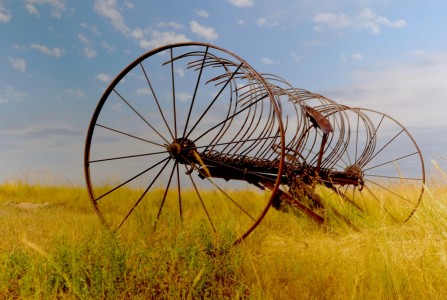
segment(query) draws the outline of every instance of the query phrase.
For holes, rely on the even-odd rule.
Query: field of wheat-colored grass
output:
[[[427,187],[422,201],[413,217],[402,226],[384,222],[365,222],[358,232],[338,221],[322,227],[296,211],[283,212],[271,209],[251,235],[237,246],[232,246],[234,234],[230,231],[217,237],[199,222],[194,222],[194,209],[184,215],[188,220],[187,225],[175,226],[179,216],[167,207],[165,212],[173,221],[154,230],[151,221],[155,214],[148,205],[116,234],[102,226],[90,203],[86,190],[81,186],[57,186],[42,184],[29,184],[18,181],[0,184],[0,299],[53,299],[110,299],[187,298],[317,299],[446,299],[447,293],[447,180],[441,168],[432,177],[438,177]],[[252,201],[265,195],[249,191],[237,191]],[[112,214],[120,209],[115,202],[109,209]]]

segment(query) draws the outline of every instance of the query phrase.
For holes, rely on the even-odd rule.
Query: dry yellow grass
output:
[[[427,188],[422,203],[412,218],[404,225],[391,225],[378,222],[368,223],[357,232],[336,223],[323,227],[301,215],[271,210],[252,234],[238,246],[231,248],[232,236],[215,237],[194,224],[180,229],[163,228],[154,232],[149,228],[130,226],[114,235],[104,230],[94,212],[83,187],[57,187],[20,183],[5,183],[0,186],[0,292],[6,298],[156,298],[197,298],[315,299],[446,299],[447,292],[447,182],[441,175]],[[25,208],[16,204],[25,202],[43,205]]]

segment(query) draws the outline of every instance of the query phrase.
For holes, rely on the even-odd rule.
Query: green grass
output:
[[[0,299],[142,299],[155,298],[192,299],[201,298],[220,299],[224,298],[281,299],[447,299],[447,185],[441,182],[428,188],[422,202],[415,215],[405,225],[391,225],[378,222],[369,224],[357,232],[345,226],[322,227],[300,214],[287,214],[272,209],[252,234],[238,246],[231,246],[234,236],[230,233],[216,237],[198,224],[182,228],[165,226],[154,233],[151,228],[130,226],[115,234],[103,227],[93,210],[84,187],[32,185],[18,182],[0,184]],[[49,203],[37,208],[23,209],[13,204],[22,202]]]

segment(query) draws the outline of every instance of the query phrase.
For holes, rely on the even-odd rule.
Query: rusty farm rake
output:
[[[294,87],[278,76],[258,73],[241,58],[226,50],[209,44],[195,43],[178,43],[157,48],[139,57],[121,72],[107,88],[96,107],[87,134],[84,158],[86,183],[92,203],[101,220],[116,230],[126,225],[141,228],[143,223],[161,231],[168,226],[200,226],[204,230],[219,234],[232,234],[236,243],[246,237],[260,222],[270,208],[292,208],[324,225],[334,217],[355,228],[359,220],[374,218],[384,222],[404,222],[410,218],[420,202],[424,189],[425,175],[423,159],[418,146],[408,131],[397,121],[384,113],[362,108],[351,108],[320,95]]]

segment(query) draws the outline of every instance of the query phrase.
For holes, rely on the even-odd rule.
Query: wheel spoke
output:
[[[110,161],[115,160],[120,160],[124,159],[140,157],[156,155],[161,154],[165,154],[168,152],[166,151],[163,151],[159,152],[154,152],[141,154],[131,155],[121,156],[117,157],[113,157],[101,159],[92,160],[88,161],[89,164],[93,163]]]
[[[115,187],[110,190],[109,191],[94,199],[94,202],[98,202],[101,199],[118,189],[134,180],[144,174],[151,170],[165,161],[170,159],[170,157],[166,157],[166,158],[162,160],[148,168],[134,176]]]
[[[404,132],[403,128],[401,131],[390,140],[378,151],[370,158],[369,158],[368,162],[372,160],[380,153],[391,143],[403,132]]]
[[[419,154],[418,152],[413,152],[413,153],[401,156],[401,157],[396,158],[392,160],[387,161],[383,163],[369,167],[365,169],[362,170],[365,172],[374,169],[378,167],[379,167],[396,162],[397,161]]]
[[[161,135],[159,131],[142,116],[129,102],[114,89],[113,90],[123,102],[125,102],[128,107],[145,123],[161,138],[167,143],[169,143],[167,139],[162,135]]]
[[[388,216],[390,216],[394,221],[394,222],[398,223],[399,222],[395,217],[388,209],[384,204],[383,206],[383,201],[380,200],[371,190],[368,186],[363,187],[366,189],[377,202],[381,204],[381,208],[385,210]]]
[[[332,185],[332,190],[336,192],[342,199],[348,202],[362,212],[364,212],[364,211],[355,201],[355,197],[354,192],[355,194],[356,189],[353,189],[353,199],[351,199],[344,194],[346,193],[341,193],[338,189],[333,186]]]
[[[173,50],[171,47],[170,52],[171,64],[170,62],[171,70],[171,76],[172,96],[173,110],[174,130],[175,133],[174,138],[176,139],[178,138],[177,133],[177,118],[176,101],[176,97],[175,80],[174,67],[173,54]]]
[[[193,109],[197,94],[198,88],[199,90],[199,85],[201,80],[202,74],[204,68],[204,64],[208,54],[209,47],[206,47],[205,54],[204,52],[203,58],[199,72],[195,86],[194,91],[194,92],[186,119],[186,123],[184,126],[184,128],[182,136],[185,136],[187,128],[188,128],[189,122],[191,115],[192,109]],[[172,56],[171,59],[172,61]]]
[[[154,223],[154,231],[156,228],[157,222],[159,221],[166,199],[171,183],[173,175],[177,165],[177,162],[175,162],[172,168],[171,172],[169,176],[168,182],[166,186],[162,200],[160,204],[156,219]]]
[[[149,143],[155,145],[162,147],[164,147],[164,145],[158,143],[145,139],[141,138],[131,134],[115,129],[112,128],[107,126],[103,125],[97,123],[97,124],[94,125],[108,130],[114,132],[130,137],[135,139]]]
[[[198,168],[197,167],[195,164],[188,163],[198,172],[208,181],[216,188],[230,201],[245,214],[252,220],[255,221],[255,218],[241,206],[229,195],[212,180],[205,172]],[[241,171],[241,169],[233,168],[238,170]],[[226,166],[227,165],[221,164],[222,166]],[[186,158],[183,159],[187,160]]]
[[[407,180],[422,181],[422,178],[414,177],[410,177],[392,176],[383,175],[371,174],[366,174],[365,177],[371,177],[387,179]]]
[[[159,112],[170,134],[173,140],[175,138],[169,125],[168,124],[163,112],[163,110],[162,110],[156,94],[150,80],[142,63],[140,61],[140,65],[143,72],[145,78],[147,82],[155,101]]]
[[[203,209],[206,214],[208,220],[214,232],[216,232],[215,226],[214,225],[212,221],[209,213],[205,205],[198,189],[194,180],[191,175],[192,174],[187,175],[189,176],[191,183],[192,183],[197,196],[199,199]],[[184,168],[188,171],[186,168],[186,167]]]
[[[169,159],[163,166],[157,174],[153,179],[152,181],[141,195],[138,200],[137,200],[129,211],[125,216],[123,220],[122,220],[117,228],[117,229],[121,228],[121,227],[124,223],[129,217],[147,193],[152,187],[169,162]]]
[[[410,200],[395,192],[389,188],[388,188],[381,184],[372,180],[366,179],[364,180],[366,181],[378,187],[379,187],[384,190],[401,199],[408,203],[413,204]]]
[[[177,184],[178,199],[179,211],[180,219],[183,223],[183,218],[182,201],[182,195],[180,178],[179,169],[179,165],[176,161],[176,166]]]

